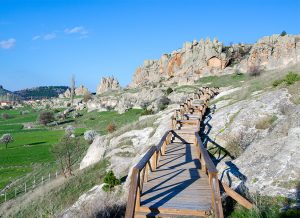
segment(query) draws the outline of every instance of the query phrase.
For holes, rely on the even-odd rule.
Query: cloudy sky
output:
[[[68,85],[72,73],[76,76],[77,85],[83,84],[94,91],[102,76],[115,75],[123,86],[128,85],[136,68],[146,59],[157,59],[164,53],[180,48],[185,41],[200,40],[200,38],[215,37],[226,44],[243,42],[252,43],[262,36],[278,33],[284,30],[290,34],[300,34],[300,1],[294,0],[254,0],[250,1],[216,0],[96,0],[78,1],[74,0],[0,0],[0,85],[11,90],[15,90],[43,85]]]

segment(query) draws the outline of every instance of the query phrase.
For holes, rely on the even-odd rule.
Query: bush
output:
[[[278,86],[284,82],[284,79],[279,79],[281,80],[275,80],[272,85],[274,86],[272,87],[277,87]]]
[[[166,91],[167,96],[168,95],[173,92],[173,89],[169,87]]]
[[[112,133],[115,131],[116,131],[116,125],[114,123],[110,123],[107,127],[107,129],[106,127],[107,132]]]
[[[54,113],[52,112],[42,112],[39,116],[38,121],[40,124],[47,125],[49,123],[54,121]]]
[[[164,96],[162,97],[158,100],[158,110],[161,111],[167,108],[170,102],[170,98],[169,100],[168,98]]]
[[[153,110],[149,109],[151,110],[146,109],[145,108],[141,114],[142,116],[146,115],[150,115],[154,114]]]
[[[250,66],[249,69],[249,75],[252,76],[257,77],[255,76],[260,76],[261,72],[261,70],[259,66],[258,66],[252,65],[254,66]]]
[[[95,130],[87,130],[89,131],[85,131],[84,136],[84,138],[87,142],[92,143],[95,138],[98,134]]]
[[[295,82],[300,80],[300,75],[292,72],[290,72],[286,75],[285,80],[285,82],[289,85],[291,85],[295,83]]]
[[[91,95],[88,91],[85,91],[83,95],[83,101],[86,102],[87,102],[92,98]]]
[[[287,33],[286,31],[282,31],[280,35],[280,36],[284,36],[288,34]]]
[[[10,117],[10,115],[5,113],[3,115],[2,113],[2,118],[5,119],[9,119]]]
[[[103,182],[104,180],[105,185],[103,186],[103,190],[107,192],[109,192],[113,190],[116,185],[120,185],[120,180],[116,178],[113,172],[113,171],[109,170],[111,171],[107,172],[105,176]]]
[[[300,75],[293,72],[289,72],[283,79],[276,80],[273,82],[273,86],[276,87],[281,84],[284,83],[288,84],[286,85],[291,85],[298,81],[300,81]]]

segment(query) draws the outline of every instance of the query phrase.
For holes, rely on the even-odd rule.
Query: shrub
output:
[[[3,115],[2,113],[2,118],[5,119],[9,119],[10,117],[10,115],[5,113]]]
[[[257,77],[255,76],[260,76],[261,72],[261,70],[259,66],[253,65],[254,66],[250,66],[249,69],[249,75],[252,76]]]
[[[30,114],[29,113],[29,111],[27,110],[23,111],[20,111],[20,115]]]
[[[146,115],[150,115],[154,114],[153,110],[149,109],[151,110],[146,109],[145,108],[141,114],[142,116]]]
[[[92,98],[91,95],[88,91],[85,91],[83,95],[83,101],[86,102],[87,102]]]
[[[111,171],[107,172],[105,176],[103,182],[104,180],[105,185],[103,186],[103,190],[107,192],[109,192],[113,190],[115,186],[120,184],[120,180],[116,178],[113,172],[113,171],[109,170]]]
[[[13,138],[11,134],[4,134],[0,139],[0,143],[5,144],[6,149],[7,149],[8,144],[12,142],[13,142],[14,139]]]
[[[280,36],[284,36],[287,35],[287,32],[283,30],[280,35]]]
[[[87,130],[89,131],[85,131],[84,136],[84,138],[87,142],[92,143],[95,138],[98,134],[95,130]]]
[[[293,85],[295,82],[300,81],[300,75],[296,73],[292,72],[289,72],[284,78],[279,80],[275,80],[273,83],[273,86],[276,87],[281,84],[285,82],[288,85]]]
[[[279,79],[281,80],[275,80],[272,85],[274,86],[272,87],[276,87],[284,82],[284,79]]]
[[[170,98],[169,100],[168,98],[164,96],[162,97],[158,100],[158,110],[161,111],[167,108],[170,102]]]
[[[277,116],[273,115],[274,116],[267,116],[261,119],[256,123],[255,128],[258,129],[268,129],[271,125],[273,123],[277,120]]]
[[[289,85],[291,85],[295,83],[296,81],[300,81],[300,75],[292,72],[290,72],[286,75],[285,80],[285,82]]]
[[[106,127],[107,132],[112,133],[115,131],[116,131],[116,125],[114,123],[110,123],[107,127],[107,129]]]
[[[166,91],[167,96],[168,95],[173,92],[173,90],[170,86]]]
[[[47,125],[49,123],[54,121],[54,113],[52,112],[42,112],[39,116],[38,120],[40,124]]]

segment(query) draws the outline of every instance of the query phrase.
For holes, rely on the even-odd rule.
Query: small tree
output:
[[[92,143],[95,138],[98,134],[95,130],[89,130],[84,133],[84,138],[88,143]]]
[[[13,138],[11,134],[4,134],[0,139],[1,144],[5,144],[6,150],[8,148],[8,144],[12,142],[13,142]]]
[[[3,115],[2,113],[2,118],[5,119],[9,119],[10,118],[9,114],[5,113]]]
[[[107,172],[104,178],[104,181],[105,185],[103,186],[103,190],[107,192],[109,192],[113,190],[116,185],[120,185],[120,180],[116,178],[113,172],[113,171],[109,170],[111,171]]]
[[[66,136],[69,136],[70,137],[74,135],[75,133],[75,127],[74,127],[70,125],[69,125],[65,128],[65,132]]]
[[[91,95],[86,89],[83,94],[83,100],[84,102],[88,102],[91,98]]]
[[[63,173],[66,178],[69,176],[73,175],[73,169],[72,169],[74,165],[78,159],[79,154],[80,155],[82,148],[77,138],[68,136],[66,133],[57,144],[53,145],[52,150],[53,154],[55,155],[56,159],[60,166]]]
[[[42,112],[39,116],[38,120],[40,124],[47,125],[49,123],[54,121],[55,120],[54,117],[54,113],[52,112]]]
[[[284,36],[287,35],[287,32],[283,30],[280,35],[280,36]]]
[[[114,123],[110,123],[107,127],[107,131],[110,133],[112,133],[117,130],[115,129],[117,128],[115,124]]]

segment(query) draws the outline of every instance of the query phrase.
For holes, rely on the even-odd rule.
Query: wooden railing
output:
[[[204,147],[201,139],[199,133],[195,132],[195,145],[197,146],[198,154],[199,159],[201,164],[201,170],[207,174],[209,179],[209,183],[211,187],[212,191],[212,204],[216,218],[224,218],[223,214],[222,203],[220,193],[219,183],[218,176],[218,172],[207,151],[205,147]]]
[[[194,143],[197,149],[197,155],[201,164],[201,170],[207,174],[212,193],[212,205],[214,212],[214,217],[219,218],[224,218],[223,211],[220,190],[220,184],[227,194],[230,196],[243,206],[249,209],[253,207],[253,204],[233,190],[225,184],[220,182],[218,178],[218,172],[207,150],[203,145],[201,138],[199,134],[200,128],[200,123],[202,120],[208,106],[208,101],[218,93],[220,89],[211,89],[207,87],[204,87],[194,94],[194,98],[204,101],[198,105],[193,105],[193,99],[191,98],[187,99],[186,102],[180,105],[180,109],[175,110],[171,120],[171,130],[166,132],[157,146],[152,146],[138,163],[138,164],[133,167],[131,176],[131,180],[125,217],[131,218],[134,217],[135,211],[139,209],[140,205],[140,200],[144,182],[147,182],[149,173],[155,171],[158,166],[159,158],[163,155],[165,155],[166,147],[171,141],[174,131],[180,122],[189,122],[184,116],[185,113],[191,113],[200,115],[196,122],[196,124],[193,120],[189,121],[197,125],[195,132],[195,139]]]
[[[172,130],[166,132],[157,146],[152,146],[138,163],[138,164],[133,167],[132,171],[131,180],[126,211],[126,217],[134,217],[134,213],[140,206],[140,197],[143,189],[143,185],[148,179],[149,173],[156,170],[157,166],[160,156],[165,154],[166,147],[170,142],[173,134]]]

